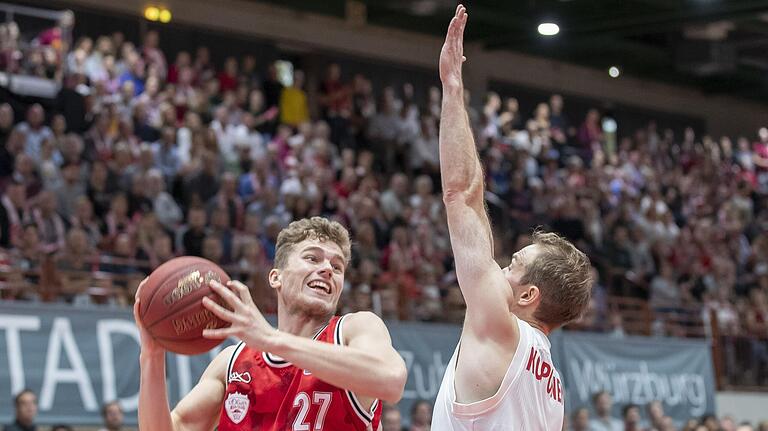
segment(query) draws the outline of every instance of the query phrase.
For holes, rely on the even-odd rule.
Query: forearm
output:
[[[139,403],[138,410],[139,429],[151,429],[155,431],[174,431],[174,428],[167,397],[164,353],[151,355],[143,353],[140,356],[140,366],[141,370],[140,377]]]
[[[443,188],[444,191],[467,191],[472,187],[482,183],[482,171],[463,99],[463,86],[444,85],[439,137],[440,164]]]
[[[310,372],[318,378],[335,386],[349,390],[360,396],[376,398],[395,403],[400,399],[405,381],[405,366],[399,355],[378,355],[353,347],[325,343],[286,333],[278,333],[272,346],[270,352],[288,360],[296,366]]]

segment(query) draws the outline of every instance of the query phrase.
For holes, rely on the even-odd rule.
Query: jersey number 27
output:
[[[299,411],[293,423],[293,431],[322,431],[325,418],[331,403],[333,394],[330,392],[312,392],[312,398],[305,392],[299,392],[294,400],[293,407],[299,407]],[[314,422],[312,429],[310,423],[306,421],[310,408],[311,404],[319,405],[319,409]]]

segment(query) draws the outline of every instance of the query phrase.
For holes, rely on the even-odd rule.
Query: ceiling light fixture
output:
[[[543,23],[539,24],[538,29],[539,34],[546,36],[552,36],[558,34],[560,30],[558,25],[554,23],[548,22]]]

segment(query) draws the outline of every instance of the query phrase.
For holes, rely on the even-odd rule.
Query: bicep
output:
[[[226,369],[228,360],[234,350],[230,347],[222,351],[211,363],[205,371],[198,382],[193,388],[177,405],[172,412],[172,418],[174,425],[174,429],[182,431],[210,431],[214,429],[226,390],[225,381]]]

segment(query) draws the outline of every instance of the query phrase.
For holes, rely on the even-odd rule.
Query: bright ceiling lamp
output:
[[[546,36],[552,36],[558,34],[560,30],[558,25],[554,23],[550,22],[546,22],[539,24],[538,29],[539,34]]]

